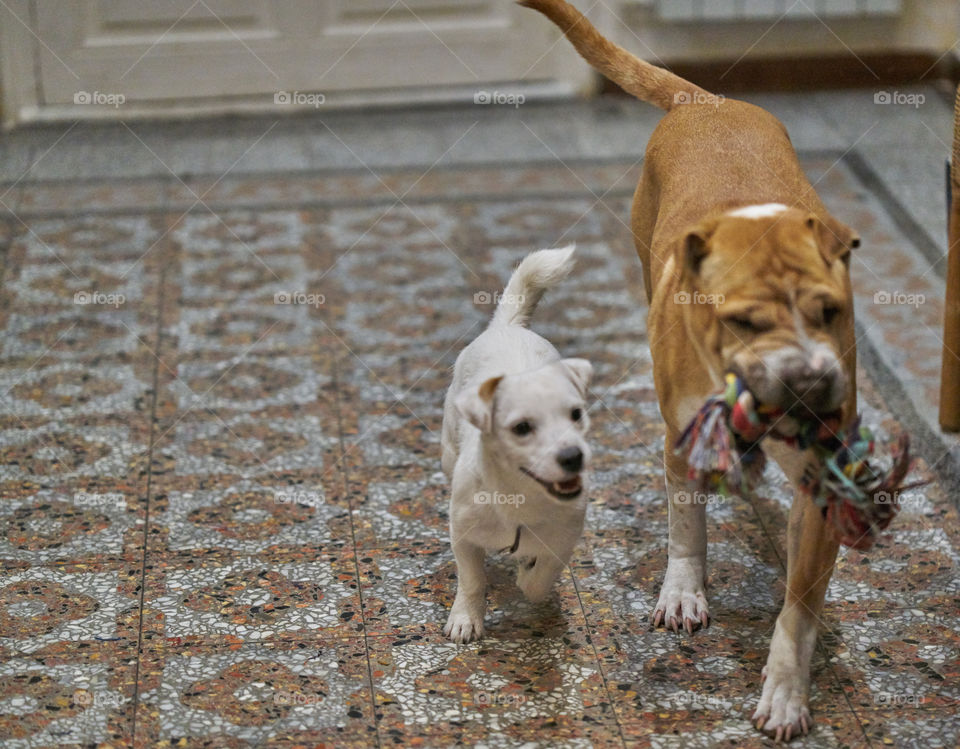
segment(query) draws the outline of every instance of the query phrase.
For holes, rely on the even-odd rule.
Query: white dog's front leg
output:
[[[467,643],[482,637],[484,633],[484,626],[486,579],[484,564],[485,560],[485,549],[463,540],[454,543],[453,548],[457,566],[458,583],[456,596],[444,629],[444,634],[456,643]]]
[[[551,592],[563,569],[565,563],[548,549],[543,549],[535,559],[524,560],[520,562],[517,581],[518,585],[527,599],[533,602],[543,601]]]
[[[691,633],[700,626],[707,627],[709,620],[709,612],[705,593],[706,571],[706,506],[699,496],[689,489],[685,481],[676,477],[685,475],[686,464],[668,449],[666,453],[669,531],[667,568],[657,604],[653,613],[653,626],[658,627],[661,623],[677,632],[681,626]],[[668,435],[668,445],[673,444]]]

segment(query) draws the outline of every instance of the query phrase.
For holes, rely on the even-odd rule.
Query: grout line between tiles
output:
[[[137,714],[140,707],[139,697],[140,689],[140,667],[142,658],[143,636],[143,619],[146,590],[146,579],[150,541],[150,515],[152,503],[153,481],[153,454],[157,432],[156,411],[160,396],[159,373],[163,342],[163,313],[167,302],[166,291],[170,263],[161,263],[157,293],[156,333],[154,345],[156,352],[153,375],[153,398],[150,411],[150,442],[147,458],[147,481],[145,503],[144,530],[144,544],[141,565],[137,658],[135,676],[131,742],[136,745]],[[165,213],[168,209],[172,180],[160,180],[162,191],[160,204]],[[168,250],[172,247],[169,237],[164,236],[161,241],[161,252]]]
[[[844,701],[847,705],[863,735],[865,741],[868,746],[872,746],[865,727],[851,700],[850,696],[844,686],[843,682],[832,664],[823,639],[818,633],[816,648],[820,651],[823,658],[825,666],[829,670],[835,684],[840,690]]]
[[[605,692],[608,698],[610,710],[623,746],[626,747],[626,742],[621,722],[617,712],[612,694],[596,646],[594,630],[589,613],[583,603],[580,592],[580,588],[573,568],[568,562],[566,566],[571,578],[584,621],[598,671],[603,682]]]
[[[338,441],[340,446],[341,464],[340,477],[343,484],[344,494],[348,502],[351,536],[351,546],[353,553],[353,562],[356,576],[361,625],[367,668],[369,694],[375,733],[376,745],[379,749],[381,743],[376,701],[376,690],[372,674],[373,670],[370,653],[369,637],[367,631],[361,574],[359,566],[359,551],[357,547],[354,521],[353,502],[351,497],[343,425],[343,416],[340,386],[340,370],[337,356],[334,353],[332,361],[338,432]]]
[[[157,434],[156,411],[160,393],[159,380],[160,353],[163,342],[163,315],[166,298],[165,293],[169,264],[163,263],[160,269],[158,281],[155,338],[154,346],[156,353],[153,369],[153,395],[150,411],[150,442],[147,453],[147,480],[145,502],[143,540],[143,551],[141,560],[140,590],[137,635],[137,658],[135,670],[133,713],[131,724],[131,741],[136,744],[137,715],[139,708],[141,650],[143,645],[143,621],[150,534],[150,516],[153,485],[153,453]],[[166,238],[163,238],[163,249],[167,250],[171,246]],[[162,201],[165,205],[168,191],[164,188]]]
[[[91,208],[86,211],[86,215],[111,216],[138,215],[157,215],[172,210],[180,210],[191,215],[205,212],[293,210],[318,210],[336,208],[368,208],[396,205],[396,197],[388,192],[379,197],[369,197],[350,199],[330,198],[326,199],[282,200],[224,201],[205,200],[203,206],[191,206],[185,201],[161,209],[154,206],[132,206],[116,208]],[[462,193],[460,194],[440,193],[406,196],[403,202],[408,205],[458,205],[464,203],[497,203],[503,201],[503,194],[492,192]],[[572,188],[521,192],[512,195],[517,200],[571,200],[583,198],[583,189]],[[68,218],[77,215],[72,211],[53,209],[36,209],[23,214],[29,217],[46,218]],[[605,199],[623,199],[632,196],[635,188],[625,187],[611,190],[605,195]]]

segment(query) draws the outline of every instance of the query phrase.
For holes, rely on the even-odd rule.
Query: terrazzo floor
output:
[[[160,178],[29,181],[9,187],[0,219],[0,530],[0,744],[11,749],[54,746],[317,747],[323,746],[692,747],[772,745],[748,723],[784,582],[784,533],[790,494],[773,468],[759,497],[709,506],[711,628],[690,636],[651,630],[649,617],[665,567],[666,508],[661,465],[663,433],[652,382],[640,271],[625,222],[640,166],[635,157],[579,160],[398,168]],[[567,355],[591,358],[597,372],[591,395],[594,484],[584,536],[552,599],[537,606],[522,601],[506,560],[492,560],[486,640],[454,646],[440,632],[456,586],[438,449],[443,395],[456,354],[483,326],[511,268],[530,250],[577,241],[579,268],[541,304],[533,325]],[[956,746],[960,741],[960,529],[954,504],[930,467],[940,456],[922,454],[915,476],[932,482],[908,495],[889,535],[870,552],[843,551],[829,593],[812,677],[813,732],[795,747]],[[906,237],[877,190],[841,149],[807,150],[801,160],[828,205],[864,235],[854,269],[858,309],[867,310],[879,288],[929,294],[930,277],[904,275]],[[873,371],[860,370],[859,383],[865,420],[887,435],[899,431]],[[878,325],[909,338],[905,313],[895,309]],[[942,311],[935,299],[916,312],[934,326]]]

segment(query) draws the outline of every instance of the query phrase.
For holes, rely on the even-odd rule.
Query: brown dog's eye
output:
[[[822,313],[823,324],[829,326],[835,321],[840,311],[838,307],[824,307]]]
[[[739,332],[745,334],[749,334],[762,333],[771,330],[773,326],[769,320],[763,318],[755,319],[746,315],[738,315],[726,318],[725,322],[735,333]]]
[[[574,408],[571,412],[571,419],[575,422],[579,422],[582,417],[582,410],[579,408]]]
[[[728,320],[733,326],[747,332],[756,332],[759,328],[747,317],[733,317]]]
[[[510,430],[517,436],[525,436],[533,431],[533,427],[531,423],[527,421],[522,421],[515,424]]]

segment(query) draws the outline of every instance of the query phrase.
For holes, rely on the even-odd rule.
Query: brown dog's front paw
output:
[[[811,719],[807,704],[806,680],[790,669],[779,669],[772,673],[767,665],[763,670],[763,689],[756,711],[751,718],[757,729],[772,737],[778,742],[809,733]]]
[[[706,600],[702,592],[697,593],[680,593],[674,601],[674,596],[669,596],[665,603],[662,598],[653,612],[652,626],[657,629],[661,624],[677,633],[681,627],[691,634],[698,629],[708,627],[710,619]]]
[[[677,633],[681,627],[691,634],[697,629],[709,626],[709,611],[702,581],[702,573],[681,559],[675,562],[671,560],[660,593],[659,599],[652,615],[652,625],[655,629],[662,624]]]

